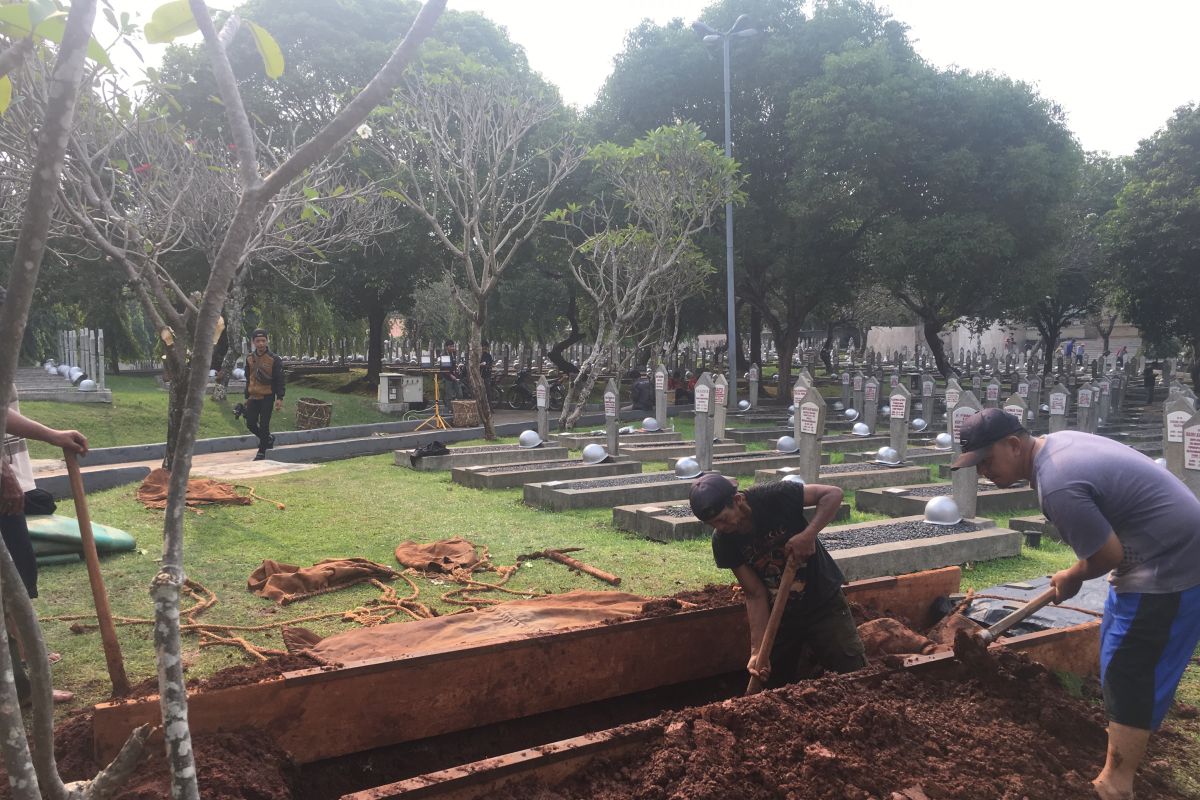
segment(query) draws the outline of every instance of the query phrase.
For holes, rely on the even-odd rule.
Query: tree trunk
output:
[[[225,305],[226,326],[223,336],[227,346],[220,364],[212,397],[215,402],[225,402],[227,395],[229,382],[238,359],[241,355],[241,341],[244,328],[244,311],[246,300],[246,285],[249,269],[242,269],[236,278]]]
[[[377,385],[382,371],[383,353],[383,333],[387,318],[387,310],[381,305],[373,308],[368,315],[368,348],[366,381],[370,385]]]
[[[778,397],[782,399],[790,396],[792,382],[792,359],[798,343],[798,332],[791,329],[777,330],[773,328],[773,334],[776,339],[776,346],[779,363],[778,370]]]
[[[955,375],[955,371],[947,359],[942,341],[938,335],[943,327],[942,323],[935,321],[925,320],[923,326],[925,339],[934,357],[936,366],[943,378],[949,379]]]
[[[484,438],[488,440],[496,439],[492,410],[487,393],[487,386],[480,369],[480,359],[482,351],[482,332],[486,317],[486,297],[476,297],[478,311],[471,319],[470,339],[468,365],[468,381],[477,405],[481,424],[484,430]]]
[[[757,306],[752,303],[750,304],[749,357],[749,364],[758,364],[761,370],[762,362],[762,315]]]
[[[565,374],[575,374],[579,373],[579,367],[565,358],[562,353],[585,338],[580,328],[578,317],[577,301],[575,292],[572,288],[570,292],[566,315],[571,326],[570,333],[567,337],[555,343],[547,354],[548,359]]]
[[[166,447],[162,464],[162,468],[168,471],[172,471],[178,447],[183,415],[186,408],[189,383],[189,372],[186,365],[166,369],[166,377],[169,382]],[[171,365],[174,359],[169,354],[165,364]]]

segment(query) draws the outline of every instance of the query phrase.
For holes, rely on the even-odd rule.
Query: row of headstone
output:
[[[83,329],[58,331],[57,346],[58,363],[81,369],[85,375],[95,381],[99,389],[105,389],[105,375],[104,333],[102,329]]]
[[[1200,498],[1200,414],[1195,393],[1189,388],[1178,382],[1173,382],[1170,386],[1163,414],[1164,432],[1163,436],[1164,454],[1167,469],[1186,484],[1196,496]]]

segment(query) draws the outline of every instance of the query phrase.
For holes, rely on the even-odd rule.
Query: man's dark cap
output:
[[[729,505],[737,490],[728,478],[714,473],[706,473],[698,478],[692,485],[690,490],[689,501],[693,514],[702,521],[710,519],[718,514]]]
[[[253,332],[251,338],[252,340],[260,336],[265,338],[268,337],[268,331],[264,328],[256,328]]]
[[[952,470],[975,466],[988,455],[991,446],[1008,436],[1025,432],[1024,426],[1016,417],[998,408],[987,408],[974,414],[962,422],[959,438],[962,453],[952,464]]]

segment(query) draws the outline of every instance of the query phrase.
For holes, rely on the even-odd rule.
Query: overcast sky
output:
[[[994,0],[890,0],[878,3],[906,25],[919,53],[935,65],[994,71],[1034,84],[1041,94],[1065,108],[1070,126],[1086,149],[1128,155],[1145,138],[1163,125],[1176,106],[1200,100],[1200,49],[1194,41],[1200,26],[1200,4],[1189,0]],[[690,23],[710,2],[706,0],[448,0],[451,9],[479,11],[508,29],[510,38],[525,48],[531,66],[560,88],[566,101],[581,107],[591,103],[623,45],[625,34],[645,17],[661,24],[677,16]],[[114,0],[118,10],[141,10],[144,18],[161,0]],[[215,6],[228,7],[235,3],[215,2]]]

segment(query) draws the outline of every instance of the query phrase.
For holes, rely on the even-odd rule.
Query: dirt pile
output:
[[[1008,800],[1095,800],[1089,782],[1098,770],[1106,742],[1102,712],[1069,696],[1048,672],[1018,656],[1003,653],[969,669],[960,662],[949,662],[935,673],[885,671],[824,678],[757,695],[662,715],[656,721],[663,734],[625,759],[596,765],[557,789],[519,785],[505,798],[529,800],[699,800],[804,798],[808,800],[893,800],[897,797],[925,796],[933,800],[969,798]],[[1185,800],[1163,784],[1152,765],[1144,770],[1138,796]]]
[[[287,755],[274,747],[263,737],[251,734],[229,733],[196,737],[193,742],[199,783],[204,800],[292,800],[293,765]],[[84,712],[67,719],[56,728],[55,749],[60,773],[65,782],[93,778],[101,766],[92,759],[91,714]],[[122,789],[111,800],[160,800],[170,797],[169,775],[161,743],[151,742],[148,757],[139,766]],[[0,767],[0,798],[8,800],[11,796],[7,778]]]
[[[670,597],[658,598],[647,602],[643,607],[642,612],[632,618],[637,619],[653,618],[672,615],[681,611],[720,607],[743,602],[740,590],[732,585],[718,585],[710,584],[700,589],[680,592]],[[617,622],[626,620],[613,620]]]

